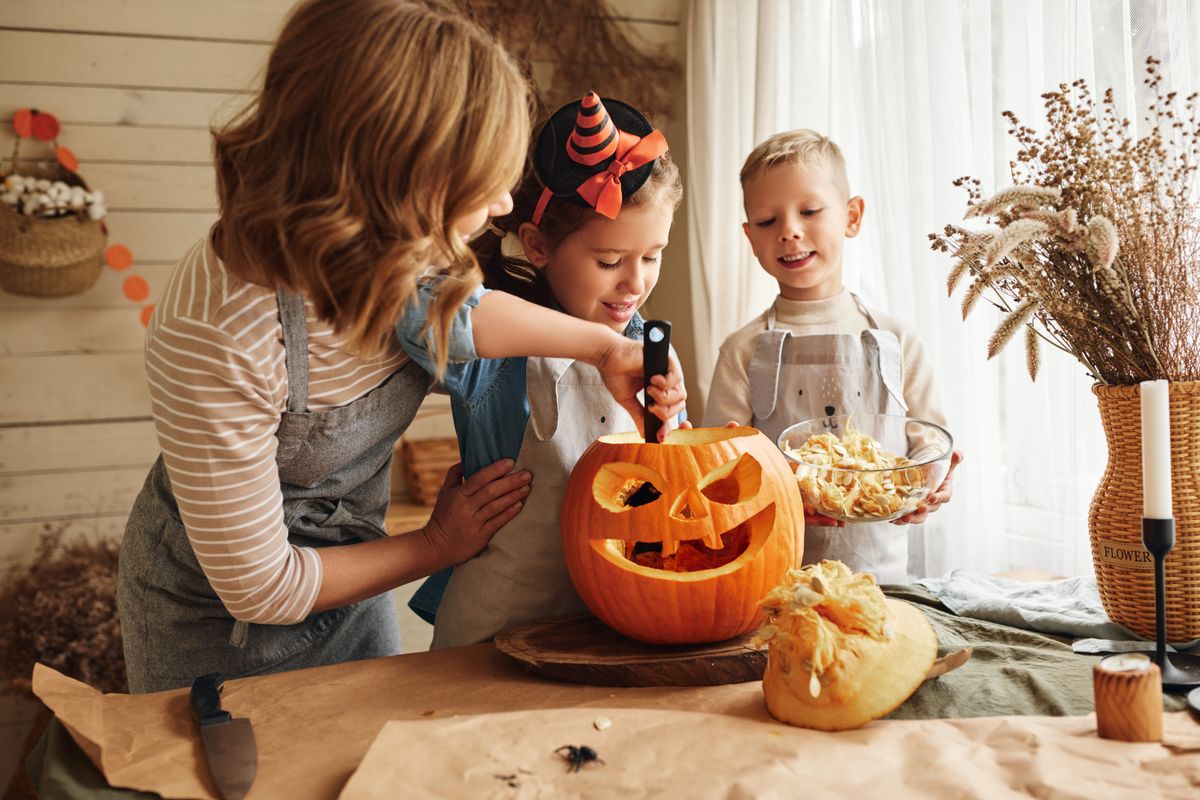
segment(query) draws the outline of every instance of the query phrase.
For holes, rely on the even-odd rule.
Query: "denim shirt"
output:
[[[480,358],[475,350],[470,315],[488,289],[478,288],[459,309],[451,322],[448,349],[448,363],[440,385],[449,395],[464,473],[468,477],[484,467],[504,458],[517,459],[530,413],[526,384],[526,357],[492,359]],[[431,374],[436,374],[436,354],[428,335],[420,335],[440,280],[420,282],[415,305],[409,307],[397,326],[397,336],[406,353]],[[409,607],[420,617],[431,623],[452,570],[448,568],[428,578],[410,600]],[[638,340],[643,337],[643,320],[636,312],[624,330],[625,337]]]
[[[440,386],[449,396],[465,477],[500,459],[517,457],[530,413],[526,387],[526,357],[491,359],[480,358],[475,350],[470,313],[489,290],[481,287],[469,296],[456,313],[451,323],[448,347],[448,362]],[[406,353],[432,375],[436,373],[436,352],[428,337],[420,335],[431,304],[436,295],[438,281],[427,281],[420,284],[415,305],[409,307],[397,327],[398,338]],[[624,331],[626,337],[640,341],[643,334],[643,320],[636,312]]]

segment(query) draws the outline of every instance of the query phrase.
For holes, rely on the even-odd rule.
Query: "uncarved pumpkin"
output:
[[[647,643],[678,644],[720,641],[751,631],[765,618],[757,603],[802,559],[804,526],[802,500],[790,466],[775,444],[754,428],[743,427],[673,430],[663,443],[646,444],[635,432],[605,436],[594,442],[577,463],[567,489],[562,516],[563,551],[570,575],[580,597],[601,620],[622,634]]]
[[[916,606],[884,596],[872,575],[852,572],[844,563],[828,560],[790,572],[785,581],[762,600],[769,620],[755,639],[768,644],[768,661],[762,682],[768,711],[779,720],[801,727],[832,731],[854,728],[893,711],[918,689],[937,657],[937,638],[929,622]]]

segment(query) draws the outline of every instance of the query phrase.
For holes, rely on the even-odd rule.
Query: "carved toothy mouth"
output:
[[[624,554],[627,559],[639,565],[655,569],[679,572],[691,572],[717,568],[735,559],[748,548],[750,540],[749,525],[743,524],[731,531],[721,534],[721,547],[716,549],[710,547],[702,540],[674,542],[674,552],[664,553],[666,542],[625,542]]]
[[[611,461],[600,466],[591,478],[591,493],[604,521],[595,524],[600,529],[609,524],[621,531],[620,536],[598,538],[590,544],[620,567],[660,576],[708,576],[736,570],[759,551],[771,531],[776,514],[773,502],[763,495],[762,465],[749,453],[738,454],[696,478],[697,464],[684,456],[686,450],[673,457],[668,452],[658,464]],[[690,444],[695,437],[713,435],[713,431],[673,431],[664,444]]]
[[[720,534],[721,546],[714,549],[704,537],[692,540],[628,541],[620,539],[599,539],[591,542],[593,548],[606,559],[623,569],[649,577],[680,581],[703,580],[735,572],[755,558],[772,532],[776,515],[776,505],[772,503],[733,529]]]

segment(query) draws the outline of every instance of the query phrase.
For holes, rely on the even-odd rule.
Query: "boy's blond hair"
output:
[[[754,148],[747,158],[740,172],[740,180],[742,187],[772,167],[783,165],[825,166],[836,187],[849,199],[850,194],[844,157],[840,148],[829,138],[811,129],[795,129],[773,135]]]

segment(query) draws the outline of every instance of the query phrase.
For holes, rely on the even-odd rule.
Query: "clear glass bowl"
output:
[[[954,440],[945,429],[931,422],[897,415],[857,414],[816,418],[794,424],[780,434],[777,444],[794,466],[804,500],[817,513],[849,523],[891,521],[915,510],[925,498],[941,484],[948,472]],[[817,457],[807,459],[798,452],[813,436],[831,435],[836,441],[824,440],[845,449],[847,429],[863,434],[874,440],[882,451],[907,457],[912,463],[888,468],[868,467],[859,468],[832,466]]]

